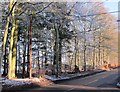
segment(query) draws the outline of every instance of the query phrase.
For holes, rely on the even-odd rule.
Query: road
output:
[[[83,78],[76,79],[68,81],[66,81],[59,84],[70,85],[80,85],[92,87],[114,87],[115,85],[114,84],[116,81],[118,77],[118,69],[114,69],[116,70],[113,70],[105,72],[100,73],[90,76]]]
[[[120,89],[118,88],[116,88],[116,80],[118,77],[118,69],[115,69],[110,71],[100,73],[90,76],[83,78],[79,78],[71,80],[69,80],[56,84],[52,86],[39,88],[32,88],[24,90],[20,90],[23,92],[78,92],[76,91],[81,92],[83,92],[83,90],[86,92],[90,92],[91,89],[91,92],[93,92],[97,90],[99,92],[103,92],[104,89],[104,92],[120,92]],[[18,92],[17,90],[16,92]]]

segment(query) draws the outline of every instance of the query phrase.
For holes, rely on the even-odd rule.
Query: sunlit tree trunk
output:
[[[15,6],[12,11],[12,19],[13,25],[12,23],[12,28],[10,36],[10,46],[8,60],[9,67],[8,72],[8,79],[14,78],[15,76],[14,69],[13,71],[14,66],[12,64],[13,57],[12,59],[13,55],[12,56],[13,51],[13,45],[14,33],[16,28],[16,24],[15,21],[16,23],[15,16]],[[12,4],[14,2],[9,2]],[[14,52],[15,52],[15,48],[14,47]],[[15,54],[15,53],[14,53],[14,54]]]
[[[15,29],[13,39],[13,50],[12,55],[13,53],[12,58],[12,66],[11,69],[12,67],[11,73],[12,71],[12,77],[15,78],[15,72],[17,59],[17,48],[18,34],[18,26],[19,20],[16,20],[15,18]]]

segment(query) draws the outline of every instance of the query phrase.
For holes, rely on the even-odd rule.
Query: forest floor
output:
[[[16,90],[17,89],[18,90],[22,88],[36,87],[42,87],[51,85],[55,84],[53,82],[44,78],[37,78],[27,79],[29,78],[23,79],[6,79],[2,78],[2,90],[12,90],[10,89],[14,90],[12,89]]]

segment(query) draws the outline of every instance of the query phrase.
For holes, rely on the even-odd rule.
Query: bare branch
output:
[[[7,17],[11,14],[13,9],[17,3],[18,2],[15,2],[12,7],[9,13],[8,13]]]

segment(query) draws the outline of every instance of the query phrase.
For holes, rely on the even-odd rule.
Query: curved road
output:
[[[68,85],[80,85],[92,87],[115,87],[116,85],[117,80],[118,76],[118,69],[115,69],[113,70],[100,73],[90,76],[83,78],[76,79],[63,82],[59,83],[61,84]]]

